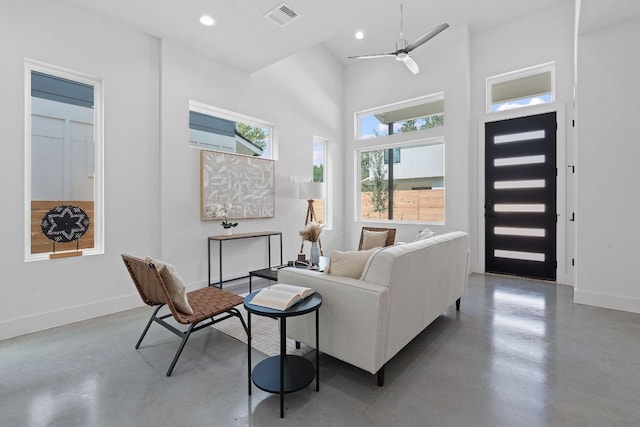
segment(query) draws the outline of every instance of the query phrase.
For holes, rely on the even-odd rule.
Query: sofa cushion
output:
[[[388,234],[388,231],[376,231],[362,230],[363,236],[363,240],[361,250],[368,250],[374,248],[385,247]]]
[[[355,251],[332,251],[327,269],[325,270],[327,274],[335,275],[359,279],[361,276],[366,264],[373,254],[382,249],[378,247],[367,250]]]
[[[145,262],[154,264],[158,271],[173,303],[177,310],[186,314],[193,314],[193,311],[188,301],[184,284],[179,274],[173,265],[147,256]]]

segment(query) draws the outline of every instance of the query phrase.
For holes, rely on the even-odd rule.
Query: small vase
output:
[[[225,228],[224,227],[223,232],[222,234],[225,235],[231,235],[233,234],[233,230],[230,226],[229,228]]]
[[[315,266],[319,265],[320,253],[319,246],[318,242],[311,242],[310,257],[310,264],[311,266]]]

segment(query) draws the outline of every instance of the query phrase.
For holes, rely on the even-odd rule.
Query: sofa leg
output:
[[[300,349],[301,347],[301,343],[299,341],[295,341],[295,347],[296,349]]]
[[[379,387],[383,387],[384,383],[385,366],[382,366],[378,371],[376,374],[377,378],[377,384]]]
[[[458,298],[456,301],[456,310],[459,311],[460,311],[460,308],[461,298]]]

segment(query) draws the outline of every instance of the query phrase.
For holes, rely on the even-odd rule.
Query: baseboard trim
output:
[[[6,339],[73,323],[138,307],[143,305],[141,300],[138,294],[133,294],[116,298],[88,303],[83,305],[42,313],[32,315],[0,322],[0,340]]]
[[[578,289],[574,289],[574,303],[595,306],[605,308],[618,310],[636,313],[640,313],[640,298],[631,297],[605,293],[586,291]]]

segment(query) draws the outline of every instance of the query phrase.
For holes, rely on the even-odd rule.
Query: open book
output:
[[[250,304],[281,310],[285,310],[302,300],[313,294],[315,291],[311,288],[304,287],[286,284],[278,283],[261,290],[255,295]]]

